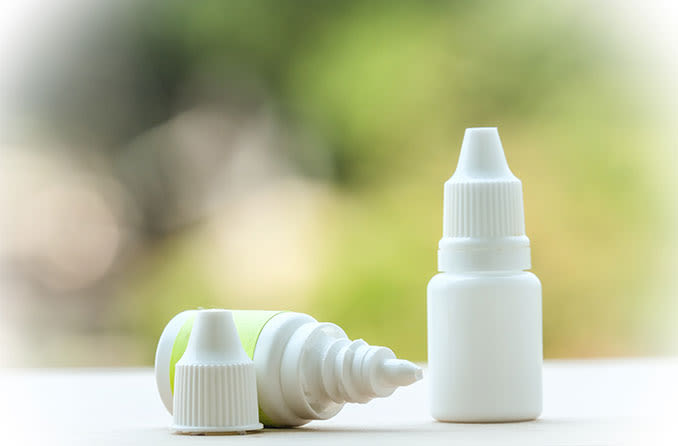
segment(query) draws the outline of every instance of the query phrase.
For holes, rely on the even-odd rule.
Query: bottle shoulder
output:
[[[508,271],[506,272],[469,272],[459,273],[441,272],[435,275],[428,283],[428,290],[429,294],[433,292],[442,291],[451,289],[504,286],[509,287],[521,287],[541,289],[541,283],[538,277],[533,273],[529,271]]]

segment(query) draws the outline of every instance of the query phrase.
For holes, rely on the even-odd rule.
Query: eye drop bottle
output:
[[[392,351],[386,347],[370,346],[362,340],[350,341],[342,329],[335,324],[319,322],[309,315],[291,312],[233,310],[232,314],[243,348],[255,364],[260,423],[270,427],[284,427],[299,426],[314,420],[328,419],[337,414],[347,402],[365,403],[374,398],[390,396],[397,387],[410,384],[422,378],[422,369],[408,361],[397,359]],[[161,398],[168,411],[172,414],[175,366],[186,350],[197,310],[179,313],[168,323],[160,338],[156,354],[155,367],[156,381]]]
[[[468,128],[465,133],[456,171],[444,186],[443,236],[439,243],[438,260],[438,274],[428,283],[428,378],[431,389],[430,411],[435,420],[452,422],[503,422],[536,419],[542,411],[542,342],[541,287],[539,279],[527,270],[531,268],[529,239],[525,236],[522,190],[521,182],[509,169],[496,128]]]

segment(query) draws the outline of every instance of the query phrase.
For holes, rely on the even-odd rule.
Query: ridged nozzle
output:
[[[394,352],[388,348],[379,346],[371,346],[361,339],[350,341],[346,339],[336,340],[335,345],[341,347],[328,350],[335,353],[326,357],[333,365],[332,378],[325,381],[332,384],[325,389],[335,402],[356,402],[365,403],[376,397],[384,397],[390,395],[396,388],[414,383],[422,378],[422,369],[412,362],[396,358]]]

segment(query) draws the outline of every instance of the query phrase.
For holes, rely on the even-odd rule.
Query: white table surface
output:
[[[332,420],[313,422],[299,429],[267,429],[255,434],[218,436],[186,436],[171,434],[168,428],[171,418],[157,396],[152,369],[90,369],[0,370],[0,424],[2,445],[132,445],[285,444],[353,445],[358,444],[413,444],[480,445],[491,444],[604,445],[611,444],[678,444],[678,360],[651,359],[646,360],[576,361],[546,361],[544,369],[544,412],[539,420],[532,422],[493,424],[454,424],[433,422],[427,411],[428,391],[425,380],[398,390],[389,398],[376,400],[364,405],[348,405]]]

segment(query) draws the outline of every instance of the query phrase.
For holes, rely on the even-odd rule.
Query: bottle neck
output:
[[[388,348],[369,345],[362,340],[350,341],[340,327],[330,323],[311,322],[299,327],[289,339],[282,357],[280,372],[283,394],[286,404],[297,417],[305,419],[326,419],[335,415],[346,402],[367,402],[374,398],[390,395],[398,385],[379,381],[376,368],[389,359],[395,359],[394,353]]]
[[[522,236],[500,237],[495,238],[445,237],[440,240],[438,254],[438,271],[443,272],[455,272],[509,271],[528,270],[531,266],[529,238]]]

